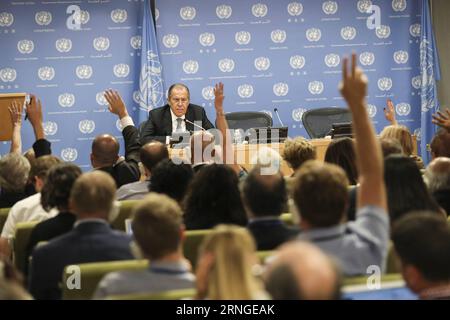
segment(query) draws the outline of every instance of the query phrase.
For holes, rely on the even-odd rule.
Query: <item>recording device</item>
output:
[[[343,123],[336,123],[332,124],[332,128],[329,133],[328,135],[332,135],[331,136],[332,139],[336,139],[345,137],[349,137],[351,138],[353,137],[352,128],[352,123],[350,122],[345,122]]]
[[[285,127],[279,115],[278,110],[277,108],[274,108],[274,112],[275,112],[280,123],[282,127]]]
[[[196,127],[202,130],[202,131],[206,131],[206,129],[205,129],[201,126],[197,124],[196,124],[193,122],[185,118],[186,119],[183,119],[185,122],[191,124]]]

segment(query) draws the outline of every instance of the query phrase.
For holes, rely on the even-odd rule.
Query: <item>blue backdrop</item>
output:
[[[420,0],[371,1],[367,0],[304,1],[190,0],[165,0],[156,2],[156,27],[163,78],[166,88],[173,82],[184,82],[191,88],[191,102],[205,106],[210,120],[214,121],[212,88],[215,82],[221,81],[225,83],[226,111],[263,110],[273,115],[273,108],[278,108],[282,120],[289,128],[289,136],[307,135],[301,123],[301,116],[304,111],[313,108],[345,105],[337,89],[341,74],[341,56],[354,50],[359,56],[359,62],[369,77],[369,112],[379,132],[387,123],[384,119],[383,110],[387,96],[395,102],[398,120],[420,136],[420,75],[419,62],[420,18]],[[41,97],[45,111],[44,117],[46,134],[53,145],[54,153],[85,168],[90,168],[89,157],[91,141],[96,135],[109,132],[121,138],[116,117],[108,113],[101,91],[110,87],[119,90],[136,120],[139,112],[139,82],[142,11],[143,0],[67,1],[61,3],[42,1],[0,1],[0,39],[2,46],[0,65],[0,92],[32,92]],[[381,24],[371,29],[367,20],[373,14],[365,12],[372,3],[380,7],[380,15],[373,21]],[[30,147],[34,139],[30,125],[25,123],[23,131],[24,148]],[[70,10],[70,2],[80,6],[81,12]],[[8,151],[9,143],[3,143],[0,150],[2,154]],[[275,116],[273,125],[280,125]]]

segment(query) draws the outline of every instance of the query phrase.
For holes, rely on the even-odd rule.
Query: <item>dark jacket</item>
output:
[[[297,228],[287,226],[279,219],[273,218],[275,219],[269,219],[253,220],[248,224],[247,228],[253,236],[255,240],[257,247],[258,251],[270,250],[274,250],[280,245],[296,237],[299,233],[299,229]]]

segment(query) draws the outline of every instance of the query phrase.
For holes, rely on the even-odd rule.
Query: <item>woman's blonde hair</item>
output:
[[[380,139],[389,138],[397,139],[400,143],[403,149],[404,154],[408,156],[412,155],[413,149],[413,141],[409,130],[406,126],[400,125],[392,125],[385,127],[380,134]]]
[[[256,249],[255,243],[252,237],[245,228],[229,225],[219,225],[213,229],[212,233],[207,236],[203,242],[200,249],[200,255],[207,253],[214,255],[214,261],[209,272],[206,298],[217,300],[247,300],[254,299],[257,294],[261,289],[256,278],[252,275],[252,265],[257,262],[255,253]]]

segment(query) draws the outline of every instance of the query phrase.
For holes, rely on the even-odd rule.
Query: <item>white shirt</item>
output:
[[[185,115],[178,117],[174,114],[171,108],[170,109],[171,116],[172,122],[172,133],[175,132],[178,125],[178,123],[177,119],[180,118],[184,120],[185,119]],[[180,132],[186,132],[186,125],[185,121],[182,121],[181,124],[181,128]],[[166,144],[169,144],[170,142],[170,137],[172,136],[166,136]]]
[[[37,193],[20,201],[15,204],[10,210],[8,214],[7,219],[3,228],[1,235],[1,237],[10,239],[14,237],[16,225],[21,222],[38,221],[43,221],[47,219],[51,218],[57,215],[59,210],[53,209],[49,212],[47,212],[42,208],[41,203],[41,193]]]

